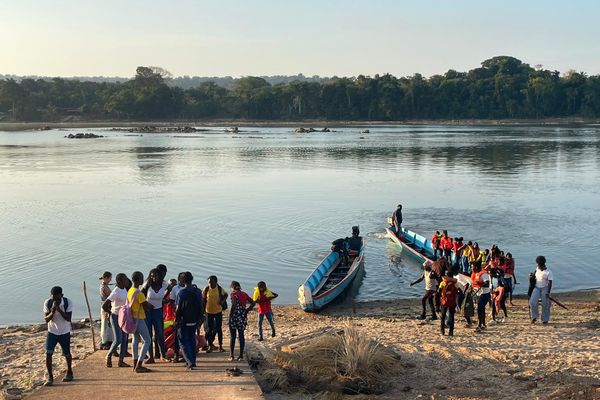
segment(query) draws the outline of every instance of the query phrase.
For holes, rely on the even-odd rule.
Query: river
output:
[[[408,286],[419,274],[419,267],[384,237],[385,218],[402,202],[405,226],[428,237],[441,228],[487,247],[493,243],[515,255],[519,293],[527,290],[527,274],[534,269],[534,258],[543,253],[554,276],[556,292],[600,286],[600,267],[595,257],[600,251],[600,126],[523,126],[519,127],[400,126],[369,126],[370,133],[361,134],[359,127],[330,127],[337,132],[296,134],[289,128],[243,128],[235,135],[216,128],[195,134],[147,134],[136,136],[107,129],[78,129],[0,133],[0,320],[0,324],[42,322],[42,305],[52,286],[60,284],[75,306],[75,316],[86,314],[81,287],[84,280],[88,283],[93,311],[99,312],[98,279],[104,270],[130,273],[138,269],[146,274],[155,264],[166,263],[171,278],[179,271],[191,270],[199,287],[205,286],[207,275],[216,274],[225,287],[235,278],[249,293],[260,279],[280,295],[278,303],[295,303],[297,288],[327,251],[333,239],[350,235],[352,225],[359,225],[367,244],[364,272],[356,301],[418,296],[423,285]],[[100,139],[68,140],[64,135],[86,131],[106,136]]]

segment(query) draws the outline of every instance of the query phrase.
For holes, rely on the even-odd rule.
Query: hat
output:
[[[112,277],[112,273],[108,271],[105,271],[99,279],[101,280],[108,277]]]

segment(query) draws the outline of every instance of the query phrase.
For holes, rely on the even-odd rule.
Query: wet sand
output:
[[[364,333],[397,350],[401,355],[401,374],[391,383],[387,392],[377,398],[388,399],[411,399],[415,398],[456,399],[538,398],[543,399],[600,399],[600,290],[555,294],[568,310],[553,306],[551,322],[547,326],[529,323],[527,300],[521,297],[514,300],[514,306],[508,306],[509,321],[491,326],[480,335],[465,327],[462,319],[458,317],[454,338],[442,337],[439,332],[439,322],[423,322],[415,318],[420,312],[420,299],[376,301],[347,305],[338,305],[318,314],[305,313],[296,306],[274,306],[277,336],[273,339],[267,333],[263,345],[272,350],[287,342],[328,327],[341,328],[347,319],[352,319]],[[43,325],[4,328],[0,330],[0,346],[5,349],[0,356],[2,392],[12,387],[13,392],[28,391],[37,388],[43,381],[45,372],[44,351],[45,330]],[[92,353],[89,329],[77,329],[74,334],[72,351],[76,362]],[[246,340],[256,342],[256,313],[251,313]],[[272,399],[295,398],[311,398],[306,394],[271,393],[265,396]],[[55,360],[57,378],[64,370],[64,362],[58,354]],[[225,331],[225,345],[230,339]],[[266,333],[270,332],[265,321]]]

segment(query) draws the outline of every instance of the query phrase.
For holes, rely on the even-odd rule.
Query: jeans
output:
[[[507,296],[510,300],[512,303],[512,297],[513,287],[512,280],[512,276],[510,277],[505,277],[503,278],[505,289]]]
[[[550,318],[550,310],[551,302],[549,296],[547,287],[541,288],[536,287],[533,291],[529,302],[530,308],[530,313],[531,319],[538,319],[539,311],[538,302],[541,298],[542,308],[542,322],[548,322]]]
[[[230,347],[231,355],[233,358],[235,347],[236,334],[239,338],[240,350],[240,357],[243,357],[244,348],[245,346],[244,329],[238,329],[230,327]]]
[[[197,325],[187,326],[183,324],[177,329],[178,337],[182,350],[183,356],[186,362],[187,367],[196,367],[196,337]]]
[[[468,257],[462,256],[461,257],[461,265],[462,273],[466,275],[470,275],[470,267]]]
[[[453,336],[456,306],[449,307],[443,306],[442,305],[441,312],[441,320],[440,324],[441,332],[443,335],[445,332],[445,328],[446,316],[448,312],[449,314],[448,320],[449,334],[451,336]]]
[[[272,331],[272,335],[275,335],[275,328],[274,324],[272,311],[268,311],[267,313],[263,314],[259,313],[258,316],[258,329],[259,337],[263,339],[263,321],[265,316],[271,327]]]
[[[491,298],[491,294],[489,293],[483,293],[485,294],[481,294],[478,300],[477,305],[477,310],[478,318],[483,321],[485,321],[485,311],[486,305],[490,302]]]
[[[128,334],[122,331],[118,323],[118,314],[110,314],[113,337],[114,339],[110,348],[107,354],[107,358],[111,358],[114,353],[119,345],[119,362],[123,362],[125,355],[127,351],[128,338]]]
[[[148,327],[144,319],[136,319],[137,324],[137,328],[133,338],[132,345],[133,359],[139,362],[143,361],[150,347],[151,343],[150,335],[148,331]],[[140,352],[138,354],[138,346],[141,338],[143,344]]]
[[[222,320],[223,316],[222,313],[212,314],[207,313],[207,318],[205,326],[206,334],[206,338],[209,346],[214,346],[215,337],[217,337],[219,346],[222,347],[223,337],[222,324]]]
[[[153,336],[153,330],[156,337],[156,339],[159,348],[160,354],[156,354],[157,358],[159,356],[166,357],[166,352],[164,336],[164,331],[163,308],[155,308],[151,310],[146,312],[146,324],[147,324],[150,337],[150,342],[152,342]],[[151,343],[149,350],[149,355],[150,359],[154,359],[154,347]]]

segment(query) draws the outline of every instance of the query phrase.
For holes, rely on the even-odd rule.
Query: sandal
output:
[[[240,369],[236,367],[232,368],[229,368],[225,370],[226,375],[231,376],[239,376],[243,374],[243,370]]]
[[[107,358],[106,361],[106,367],[108,368],[112,368],[112,362],[111,358]]]
[[[118,366],[120,368],[126,367],[130,367],[130,365],[124,362],[119,361]]]
[[[71,373],[67,373],[63,379],[61,380],[64,382],[69,382],[73,381],[73,374]]]
[[[235,357],[233,355],[229,357],[229,361],[235,361]]]
[[[54,381],[52,377],[50,377],[44,382],[44,386],[52,386]]]
[[[143,366],[139,366],[133,371],[136,373],[146,373],[151,372],[151,370]]]

